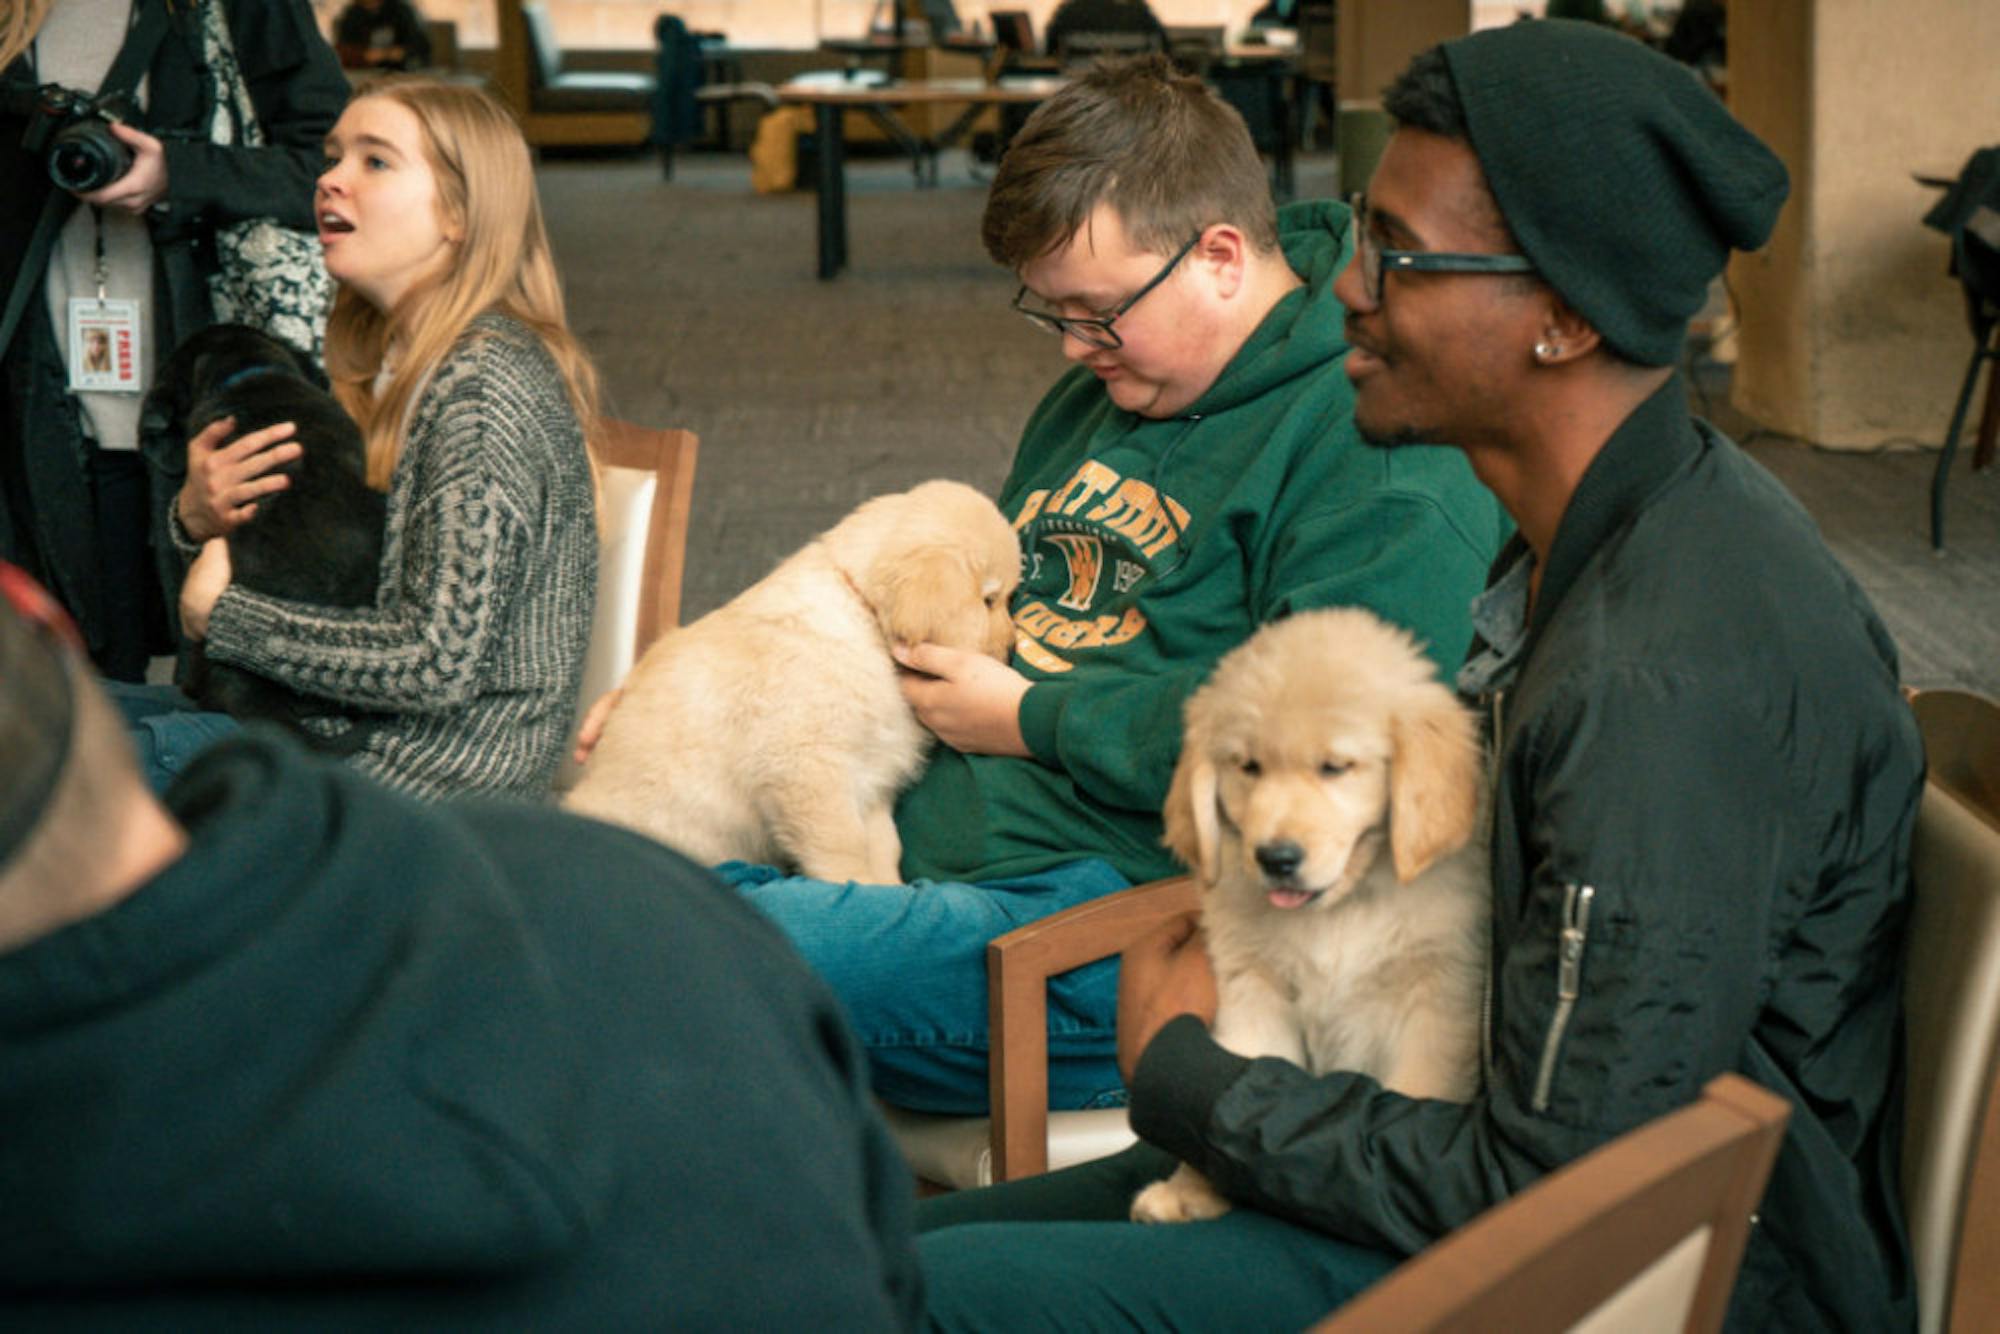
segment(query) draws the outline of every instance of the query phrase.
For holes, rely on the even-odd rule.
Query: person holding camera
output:
[[[163,571],[179,569],[164,540],[165,511],[173,486],[151,480],[140,454],[140,402],[157,359],[212,319],[207,288],[215,226],[262,216],[308,230],[322,142],[346,100],[347,84],[306,0],[22,0],[0,8],[0,303],[9,318],[0,323],[0,556],[29,570],[54,591],[79,624],[98,669],[116,680],[142,680],[149,654],[171,647]],[[213,141],[221,115],[211,91],[202,35],[219,10],[267,144],[257,147]]]

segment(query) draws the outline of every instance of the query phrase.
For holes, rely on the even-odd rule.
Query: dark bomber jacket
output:
[[[1403,1098],[1356,1074],[1312,1078],[1284,1061],[1242,1059],[1219,1048],[1193,1018],[1175,1020],[1149,1046],[1133,1082],[1133,1123],[1145,1138],[1195,1164],[1231,1196],[1344,1238],[1410,1254],[1558,1165],[1694,1098],[1714,1074],[1735,1069],[1790,1099],[1793,1112],[1729,1312],[1732,1329],[1909,1329],[1916,1305],[1897,1193],[1903,1062],[1899,992],[1910,842],[1924,763],[1912,717],[1898,695],[1895,649],[1871,607],[1779,484],[1728,441],[1686,413],[1684,385],[1675,377],[1622,424],[1585,475],[1557,533],[1513,684],[1487,700],[1498,720],[1492,851],[1494,890],[1487,1070],[1482,1094],[1469,1106]],[[1582,942],[1581,965],[1565,977],[1558,958],[1566,928]],[[1517,539],[1494,567],[1503,572],[1525,552]]]

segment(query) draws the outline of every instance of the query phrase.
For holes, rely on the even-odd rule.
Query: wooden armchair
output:
[[[1756,1208],[1779,1148],[1791,1107],[1784,1099],[1735,1074],[1711,1080],[1697,1103],[1644,1125],[1549,1175],[1418,1254],[1318,1326],[1312,1334],[1508,1331],[1517,1334],[1579,1330],[1602,1334],[1685,1331],[1703,1334],[1720,1329]]]
[[[646,428],[615,419],[604,419],[592,447],[599,470],[599,551],[597,600],[577,703],[577,722],[600,696],[620,685],[634,663],[661,633],[678,625],[686,543],[699,442],[692,431]],[[574,763],[566,758],[555,787],[565,791],[578,776]]]
[[[1186,876],[1152,882],[1087,902],[1002,935],[987,945],[991,1055],[989,1077],[991,1117],[942,1116],[884,1109],[892,1131],[920,1179],[943,1187],[965,1188],[1032,1175],[1117,1151],[1133,1141],[1123,1108],[1050,1112],[1047,1105],[1047,982],[1054,975],[1112,955],[1173,917],[1196,910],[1198,890]]]
[[[1908,1089],[1902,1159],[1904,1200],[1916,1271],[1920,1331],[1987,1329],[2000,1305],[2000,703],[1960,691],[1927,691],[1911,701],[1927,750],[1928,774],[1912,852],[1913,897],[1904,998],[1908,1043]]]

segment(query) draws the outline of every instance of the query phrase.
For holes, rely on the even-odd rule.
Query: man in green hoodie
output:
[[[991,188],[983,229],[989,254],[1020,278],[1013,306],[1060,342],[1070,367],[1033,413],[998,502],[1020,530],[1026,569],[1013,608],[1018,644],[1010,664],[924,645],[903,656],[910,702],[943,743],[897,810],[906,885],[827,885],[756,866],[723,868],[782,927],[843,998],[870,1053],[878,1094],[917,1110],[974,1113],[987,1107],[986,943],[996,935],[1079,902],[1181,869],[1160,845],[1162,805],[1180,742],[1182,703],[1222,655],[1264,623],[1312,606],[1360,604],[1415,632],[1441,668],[1456,667],[1471,637],[1468,606],[1503,535],[1501,513],[1455,450],[1377,450],[1355,432],[1335,276],[1352,252],[1352,218],[1337,202],[1273,208],[1263,167],[1238,114],[1159,56],[1099,65],[1039,108],[1010,146]],[[1123,1097],[1114,1059],[1115,961],[1059,979],[1052,1004],[1051,1104],[1077,1108]]]

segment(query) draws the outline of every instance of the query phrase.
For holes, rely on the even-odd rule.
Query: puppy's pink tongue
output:
[[[1268,890],[1268,898],[1272,905],[1280,909],[1291,909],[1299,907],[1310,901],[1313,896],[1309,891],[1292,888],[1273,888]]]

